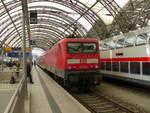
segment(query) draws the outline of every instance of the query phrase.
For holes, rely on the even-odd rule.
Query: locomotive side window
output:
[[[112,71],[111,70],[111,62],[106,62],[106,70]]]
[[[104,70],[105,70],[105,62],[101,62],[101,69]]]
[[[119,62],[113,62],[112,65],[112,66],[113,69],[111,70],[115,71],[119,71]]]
[[[135,74],[140,74],[140,63],[138,62],[130,62],[130,73]]]
[[[96,47],[96,43],[92,42],[87,43],[89,42],[70,42],[69,41],[68,45],[67,49],[68,47],[68,52],[71,53],[96,53],[97,49]]]
[[[145,75],[149,75],[150,77],[150,62],[143,62],[142,69],[143,67],[143,74]]]
[[[125,72],[128,73],[128,62],[120,62],[120,70],[121,72]]]

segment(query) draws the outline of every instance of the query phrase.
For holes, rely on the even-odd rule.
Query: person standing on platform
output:
[[[32,85],[33,83],[31,71],[31,64],[29,60],[27,60],[27,66],[26,64],[27,72],[27,76],[29,79],[29,81]]]
[[[20,62],[18,60],[16,63],[16,74],[17,78],[19,78],[19,74],[20,66]]]

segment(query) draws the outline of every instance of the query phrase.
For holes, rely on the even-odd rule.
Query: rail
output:
[[[116,100],[116,99],[105,94],[104,94],[98,90],[96,89],[94,90],[89,92],[83,93],[76,93],[70,92],[75,98],[89,110],[92,112],[90,113],[147,113],[147,112],[139,108],[128,103],[126,103],[120,100]]]
[[[24,105],[26,94],[27,96],[27,83],[26,78],[23,74],[22,78],[19,83],[15,91],[8,104],[4,112],[5,113],[25,113]]]

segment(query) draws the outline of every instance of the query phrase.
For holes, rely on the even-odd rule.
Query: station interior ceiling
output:
[[[0,0],[0,47],[23,47],[23,22],[25,21],[26,46],[30,48],[29,40],[35,40],[36,44],[31,47],[36,47],[41,48],[47,50],[60,40],[60,39],[74,35],[77,37],[88,38],[95,38],[99,40],[103,40],[110,37],[128,32],[134,30],[149,26],[150,24],[150,0]]]

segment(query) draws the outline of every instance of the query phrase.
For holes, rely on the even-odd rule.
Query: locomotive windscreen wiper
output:
[[[70,51],[74,51],[78,52],[79,48],[68,47],[69,52]]]
[[[81,53],[81,48],[80,50],[81,46],[81,43],[75,42],[76,43],[70,42],[72,43],[68,43],[68,47],[66,48],[68,48],[68,52],[71,53]]]

